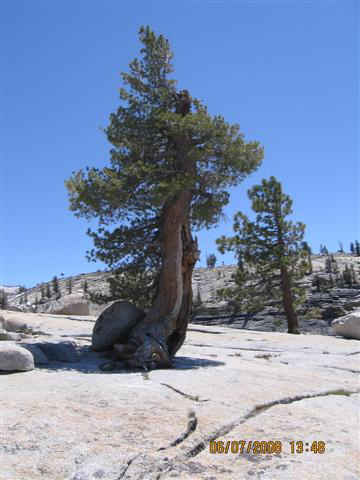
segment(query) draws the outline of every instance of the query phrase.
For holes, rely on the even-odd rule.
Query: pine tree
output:
[[[311,275],[313,273],[312,262],[311,258],[312,252],[311,248],[306,241],[303,241],[301,244],[301,248],[305,251],[307,256],[308,268],[307,275]]]
[[[352,288],[353,283],[353,279],[352,275],[351,270],[348,265],[349,264],[346,264],[342,275],[344,284]]]
[[[51,282],[52,284],[54,294],[57,295],[59,294],[59,282],[57,276],[55,275],[52,280]]]
[[[358,240],[355,240],[355,252],[357,256],[360,256],[360,244]]]
[[[354,244],[352,241],[350,244],[350,253],[353,254],[355,253],[355,249]]]
[[[83,283],[83,291],[85,295],[88,291],[88,282],[85,280]]]
[[[41,299],[42,301],[45,300],[46,293],[45,286],[46,285],[42,284],[40,285],[40,289]]]
[[[6,309],[8,305],[8,296],[4,289],[0,290],[0,309]]]
[[[88,260],[103,261],[115,275],[112,280],[117,298],[130,299],[148,309],[145,318],[131,330],[125,339],[129,366],[167,365],[184,341],[192,304],[191,278],[194,266],[199,257],[197,241],[192,235],[192,230],[211,227],[217,224],[222,215],[223,208],[229,201],[229,187],[237,185],[260,165],[264,153],[258,142],[246,143],[237,125],[229,125],[221,115],[211,117],[204,105],[186,90],[177,91],[175,80],[168,78],[173,70],[171,60],[173,56],[167,39],[161,35],[156,36],[150,27],[140,27],[139,38],[143,45],[141,52],[142,58],[130,62],[130,72],[121,74],[126,88],[120,88],[121,105],[110,117],[110,124],[105,130],[108,141],[112,144],[110,166],[102,168],[88,168],[74,173],[66,183],[69,192],[70,208],[77,216],[89,219],[96,218],[100,222],[97,231],[87,230],[94,243],[94,248],[88,254]]]
[[[47,298],[51,298],[51,292],[50,285],[48,282],[46,285],[46,296]]]
[[[320,247],[320,254],[323,255],[327,255],[329,254],[328,250],[326,246],[321,244]]]
[[[328,255],[325,260],[325,272],[327,273],[331,273],[333,272],[332,267],[332,260],[330,256]]]
[[[60,298],[61,294],[60,292],[59,285],[58,281],[57,276],[54,276],[52,280],[52,285],[53,293],[55,294],[55,298],[57,299]]]
[[[206,257],[207,268],[214,268],[216,264],[217,259],[215,255],[216,254],[211,254]]]
[[[235,280],[237,288],[232,292],[227,292],[228,297],[234,294],[240,304],[245,300],[255,307],[258,302],[258,308],[263,307],[268,299],[277,299],[282,303],[288,323],[288,333],[299,333],[296,307],[304,302],[305,289],[299,286],[298,282],[305,274],[307,269],[306,252],[301,245],[304,234],[305,225],[299,222],[295,224],[285,218],[292,213],[292,201],[289,196],[284,194],[280,183],[273,176],[248,191],[248,195],[252,203],[252,208],[256,213],[256,219],[253,223],[243,213],[239,212],[234,216],[234,226],[235,236],[228,238],[224,236],[217,240],[219,252],[234,251],[236,256],[242,258],[243,269],[237,271]]]
[[[71,277],[67,280],[66,284],[67,292],[68,294],[72,294],[72,279]]]

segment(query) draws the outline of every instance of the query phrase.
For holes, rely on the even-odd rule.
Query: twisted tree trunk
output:
[[[190,210],[192,198],[192,190],[183,190],[166,202],[163,208],[159,227],[160,235],[162,263],[159,280],[158,293],[152,306],[143,320],[133,328],[128,337],[126,344],[116,344],[114,348],[119,358],[124,359],[130,367],[140,367],[148,369],[159,367],[167,367],[171,365],[171,359],[183,344],[192,307],[192,274],[195,264],[199,257],[197,240],[192,238],[190,226]],[[183,135],[171,139],[176,149],[176,164],[179,174],[196,174],[196,164],[187,154],[188,149],[187,140]],[[189,95],[181,93],[178,97],[177,113],[183,116],[190,112]]]

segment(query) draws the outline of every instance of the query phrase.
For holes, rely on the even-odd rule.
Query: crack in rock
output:
[[[172,442],[170,444],[168,447],[161,447],[156,451],[162,451],[167,449],[168,448],[176,446],[180,444],[181,443],[192,434],[196,430],[198,422],[195,412],[191,409],[188,414],[188,422],[186,430],[178,437]]]
[[[185,457],[189,458],[197,456],[200,453],[208,446],[210,441],[212,441],[229,433],[236,427],[244,423],[248,420],[264,412],[274,406],[290,404],[296,402],[306,399],[334,395],[341,395],[350,396],[351,394],[360,393],[360,389],[354,391],[342,389],[337,389],[313,394],[297,395],[293,397],[287,397],[262,404],[257,405],[241,418],[230,423],[224,425],[212,433],[211,433],[184,454]]]
[[[123,469],[119,476],[118,476],[116,480],[120,480],[123,479],[126,473],[130,466],[136,458],[140,456],[140,454],[137,454],[132,457],[123,465]]]
[[[342,367],[330,366],[323,366],[323,368],[328,368],[335,369],[343,371],[347,371],[351,373],[358,374],[360,373],[360,370],[356,370]]]
[[[283,350],[278,350],[263,348],[250,348],[242,347],[222,346],[206,344],[198,344],[188,343],[187,345],[191,346],[202,347],[218,348],[234,350],[258,351],[271,352],[278,353],[282,353],[285,351]]]
[[[212,334],[222,334],[225,332],[215,331],[209,331],[201,329],[193,328],[188,328],[187,332],[188,331],[197,332],[201,333]]]
[[[196,402],[206,402],[210,400],[208,399],[199,399],[199,396],[194,396],[183,392],[168,384],[164,383],[159,383],[162,385],[187,398]]]

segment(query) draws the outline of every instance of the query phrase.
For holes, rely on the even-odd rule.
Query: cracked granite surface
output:
[[[174,362],[174,369],[151,371],[145,376],[140,372],[127,372],[119,368],[107,374],[98,368],[105,359],[89,349],[93,319],[58,317],[10,312],[13,316],[20,315],[41,332],[31,338],[34,342],[53,338],[76,341],[81,359],[76,363],[52,362],[30,372],[0,375],[1,408],[0,423],[0,480],[89,480],[98,479],[113,480],[178,479],[221,480],[256,479],[281,480],[310,478],[355,480],[360,478],[360,424],[359,341],[316,335],[297,335],[237,330],[217,326],[196,328],[190,325],[186,342]],[[245,447],[242,453],[210,453],[210,441],[222,442],[230,447],[244,440]],[[281,451],[277,453],[255,453],[249,441],[281,442]],[[310,450],[312,443],[325,442],[325,453],[315,453]],[[291,441],[303,442],[304,452],[291,452]]]

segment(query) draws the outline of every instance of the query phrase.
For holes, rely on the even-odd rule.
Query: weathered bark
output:
[[[140,367],[148,369],[159,367],[170,367],[171,359],[182,345],[185,339],[187,327],[191,312],[192,302],[192,274],[194,266],[199,256],[197,241],[192,238],[189,225],[189,214],[191,195],[190,191],[183,191],[174,199],[164,206],[163,217],[161,225],[161,242],[162,264],[160,275],[158,293],[152,306],[142,321],[132,329],[125,345],[117,344],[114,348],[118,358],[125,360],[130,367]]]
[[[117,344],[114,348],[119,358],[124,359],[130,367],[140,367],[148,369],[159,367],[167,367],[171,365],[171,359],[183,344],[192,307],[192,272],[199,255],[197,240],[192,238],[190,227],[190,211],[192,196],[191,189],[181,191],[166,202],[163,208],[159,227],[160,235],[162,263],[157,295],[152,306],[144,318],[130,333],[125,344]],[[179,172],[196,174],[196,166],[194,162],[187,154],[188,148],[187,141],[183,134],[171,139],[176,149],[176,165]],[[189,96],[182,93],[177,99],[184,104],[177,107],[177,113],[184,115],[190,112]]]
[[[281,276],[282,291],[282,295],[283,305],[288,324],[288,333],[299,334],[298,319],[295,311],[293,305],[293,301],[290,282],[289,274],[287,270],[286,266],[282,266],[280,270]]]
[[[282,294],[282,300],[283,306],[287,320],[288,324],[288,333],[299,334],[298,320],[293,304],[293,300],[291,288],[291,279],[287,267],[283,262],[283,260],[286,256],[286,251],[281,220],[282,218],[281,205],[278,206],[279,210],[275,214],[276,225],[277,229],[278,240],[278,244],[280,248],[280,274]]]

